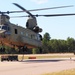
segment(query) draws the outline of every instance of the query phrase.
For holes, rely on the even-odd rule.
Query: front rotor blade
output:
[[[16,3],[12,3],[21,9],[32,17],[35,18],[30,12],[18,4]]]
[[[44,10],[55,9],[62,8],[73,7],[73,5],[69,5],[67,6],[61,6],[57,7],[45,8],[38,9],[28,10],[29,11],[39,11]]]
[[[73,7],[73,5],[69,5],[67,6],[62,6],[56,7],[44,8],[39,9],[27,10],[31,12],[34,11],[39,11],[44,10],[55,9],[62,8]],[[21,13],[26,11],[11,11],[8,13]]]

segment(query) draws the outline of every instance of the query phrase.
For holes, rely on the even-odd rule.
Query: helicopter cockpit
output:
[[[10,27],[7,25],[0,25],[0,34],[5,33],[6,34],[10,34]]]
[[[8,31],[9,29],[9,27],[5,25],[0,25],[0,30],[4,30]]]

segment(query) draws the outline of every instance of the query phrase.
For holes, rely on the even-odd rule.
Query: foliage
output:
[[[51,38],[49,33],[45,33],[43,39],[43,43],[47,43],[50,39]]]
[[[50,33],[45,33],[42,41],[43,45],[42,46],[43,53],[49,53],[50,45],[49,47],[49,42],[51,38],[49,34]]]
[[[42,52],[41,48],[33,48],[32,50],[32,54],[38,54],[42,53]]]
[[[36,54],[36,49],[34,47],[32,50],[32,54]]]
[[[64,52],[62,53],[69,52],[74,52],[75,54],[75,39],[73,38],[68,37],[67,40],[63,40],[57,39],[59,40],[55,39],[51,39],[50,35],[48,34],[50,33],[45,33],[43,39],[42,43],[43,41],[42,49],[43,53],[60,53]]]
[[[67,40],[68,51],[71,52],[69,51],[74,51],[75,49],[75,40],[72,38],[68,37]]]

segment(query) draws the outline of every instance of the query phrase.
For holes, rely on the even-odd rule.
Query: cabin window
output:
[[[21,32],[21,35],[23,35],[23,32]]]
[[[8,27],[8,32],[10,29],[10,27]]]
[[[28,34],[26,33],[27,38],[28,36]]]
[[[1,29],[1,25],[0,27]]]
[[[15,30],[15,34],[18,34],[18,32],[16,28]]]
[[[0,31],[2,27],[0,25]]]
[[[37,40],[40,40],[40,36],[41,35],[37,34]]]
[[[31,38],[34,39],[35,39],[35,35],[31,35]]]

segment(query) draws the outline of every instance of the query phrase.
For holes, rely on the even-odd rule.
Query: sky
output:
[[[17,3],[24,7],[25,9],[29,10],[33,9],[46,8],[57,7],[64,6],[73,5],[73,7],[62,8],[54,9],[40,11],[30,12],[33,14],[62,14],[75,13],[75,0],[0,0],[0,11],[11,11],[22,10],[12,4],[13,3]],[[43,29],[43,32],[39,34],[43,34],[42,35],[46,33],[47,31],[50,35],[52,40],[53,39],[63,39],[65,40],[69,37],[71,37],[75,39],[75,16],[65,16],[61,17],[37,17],[37,23],[39,27]],[[10,22],[14,24],[18,24],[20,26],[25,27],[27,19],[29,18],[25,17],[23,18],[10,18],[10,20]],[[23,13],[19,13],[9,14],[10,17],[12,16],[20,16],[27,15],[25,12]]]

